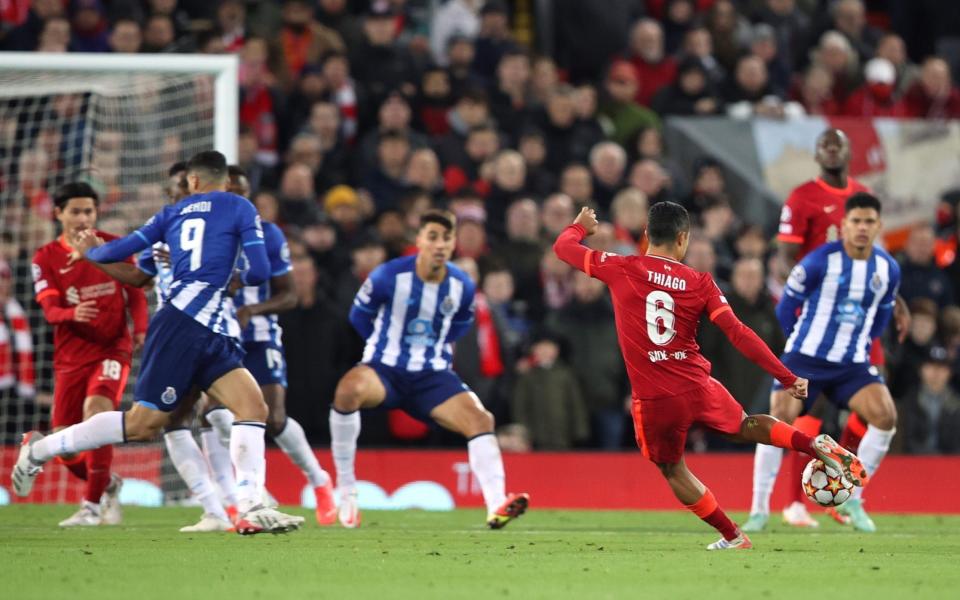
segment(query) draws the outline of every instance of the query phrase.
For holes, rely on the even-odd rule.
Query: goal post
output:
[[[15,500],[7,487],[20,433],[33,429],[48,430],[53,386],[53,332],[33,298],[30,263],[37,248],[55,239],[52,198],[57,187],[68,181],[87,181],[100,195],[98,228],[121,236],[135,229],[165,204],[163,191],[169,167],[203,150],[217,149],[233,164],[238,156],[238,58],[233,55],[165,55],[0,53],[0,256],[12,272],[12,286],[0,285],[0,343],[16,338],[17,347],[7,346],[22,358],[24,343],[32,343],[34,386],[0,372],[0,505]],[[123,488],[126,501],[150,504],[175,501],[185,494],[178,477],[163,459],[162,444],[151,443],[116,450],[114,468],[131,483]],[[84,486],[62,467],[52,462],[40,477],[28,502],[77,502]],[[29,332],[12,332],[6,308],[11,298],[26,314]],[[133,382],[140,368],[135,357],[129,382]],[[123,406],[130,405],[132,383],[128,383]]]

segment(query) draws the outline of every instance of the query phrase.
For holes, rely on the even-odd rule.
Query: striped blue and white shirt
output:
[[[173,269],[158,258],[158,251],[165,251],[169,254],[169,248],[165,243],[159,242],[150,247],[145,249],[137,256],[137,265],[140,270],[154,277],[154,289],[157,299],[157,311],[169,300],[170,289],[173,283]]]
[[[291,272],[290,252],[283,232],[277,225],[269,222],[262,222],[267,255],[270,267],[270,277],[278,277]],[[271,342],[280,346],[282,331],[276,314],[253,316],[242,334],[242,342]],[[257,286],[245,286],[238,291],[234,301],[237,307],[264,302],[270,298],[272,292],[269,280]],[[241,253],[239,270],[244,271],[248,268],[246,253]]]
[[[841,240],[822,245],[809,254],[792,270],[777,310],[777,315],[788,338],[784,353],[796,353],[838,364],[863,363],[868,361],[872,340],[881,334],[890,321],[900,280],[900,269],[895,260],[882,248],[876,246],[867,260],[853,260],[844,250]]]
[[[356,295],[350,315],[350,322],[366,341],[362,363],[376,363],[409,371],[446,370],[452,367],[452,343],[466,332],[473,322],[475,286],[466,273],[451,263],[446,263],[447,274],[441,283],[425,283],[415,272],[416,255],[392,260],[377,267],[363,284]]]

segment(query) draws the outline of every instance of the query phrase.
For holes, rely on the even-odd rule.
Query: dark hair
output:
[[[407,134],[398,129],[389,129],[380,133],[378,141],[378,144],[388,141],[402,141],[410,145],[410,140]]]
[[[845,205],[845,213],[849,213],[851,210],[860,208],[875,209],[879,215],[881,211],[881,204],[879,199],[875,196],[866,192],[858,192],[847,198]]]
[[[687,210],[682,206],[676,203],[668,201],[663,201],[650,206],[648,217],[647,231],[652,245],[660,245],[673,243],[679,233],[690,231],[690,219]]]
[[[179,161],[170,166],[168,173],[168,177],[172,177],[182,172],[186,171],[187,167],[187,163],[184,161]]]
[[[457,223],[457,218],[452,212],[440,209],[429,209],[422,214],[419,228],[421,229],[428,224],[433,223],[439,224],[449,231],[455,230]]]
[[[227,169],[229,177],[247,177],[247,173],[243,168],[238,165],[228,165]]]
[[[95,206],[99,206],[99,197],[97,193],[91,185],[85,182],[70,182],[59,187],[56,191],[53,200],[56,207],[62,210],[66,207],[70,199],[75,198],[89,197],[93,199]]]
[[[193,156],[187,163],[187,173],[199,173],[202,178],[211,181],[222,181],[226,179],[227,175],[227,162],[225,156],[219,152],[212,150],[201,152]]]

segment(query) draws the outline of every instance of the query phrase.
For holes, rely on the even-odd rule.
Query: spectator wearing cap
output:
[[[434,61],[440,66],[445,67],[449,64],[448,51],[451,39],[456,35],[460,35],[472,38],[476,36],[480,26],[479,11],[483,4],[483,0],[450,0],[435,11],[431,25],[430,45]]]
[[[682,61],[678,68],[678,75],[674,82],[660,90],[651,102],[653,107],[660,115],[697,116],[706,116],[716,114],[722,106],[722,102],[711,82],[707,72],[700,58],[688,57]]]
[[[389,130],[381,133],[378,140],[376,150],[376,159],[372,164],[363,180],[363,186],[372,196],[377,212],[390,208],[396,208],[405,190],[404,174],[411,147],[409,139],[402,131]]]
[[[637,103],[635,99],[639,88],[636,71],[628,61],[618,60],[611,64],[604,85],[604,95],[600,105],[599,115],[600,121],[608,138],[621,145],[625,145],[639,130],[649,127],[660,127],[660,120],[655,112]]]
[[[2,40],[3,50],[22,51],[31,51],[37,48],[45,22],[50,19],[64,16],[64,3],[60,0],[33,0],[29,5],[26,20],[21,24],[10,31]]]
[[[505,53],[510,50],[517,50],[518,46],[515,41],[510,30],[509,8],[505,0],[487,0],[479,10],[480,23],[475,40],[476,50],[473,66],[474,72],[488,85],[495,81],[497,66]]]
[[[920,381],[918,386],[904,396],[897,406],[899,436],[903,451],[913,454],[960,454],[960,394],[950,385],[951,371],[951,359],[946,348],[939,346],[930,347],[920,368]]]
[[[530,116],[530,92],[531,70],[529,55],[521,51],[512,49],[504,52],[497,67],[496,78],[496,85],[492,86],[489,93],[490,103],[490,111],[500,130],[513,138]]]
[[[908,302],[916,298],[930,298],[941,308],[954,303],[954,292],[948,277],[937,265],[934,259],[936,236],[933,227],[928,224],[916,226],[910,230],[900,262],[901,268],[901,295]]]
[[[337,32],[341,37],[348,48],[356,47],[363,42],[363,30],[359,19],[350,12],[347,0],[317,0],[315,14],[317,22]]]
[[[319,62],[322,56],[330,52],[342,52],[347,48],[339,34],[315,21],[313,17],[313,8],[309,0],[284,0],[281,12],[282,26],[278,36],[288,71],[297,78],[307,64]]]
[[[937,57],[930,57],[923,63],[919,79],[913,84],[904,97],[908,115],[916,118],[935,119],[953,119],[960,118],[960,92],[953,84],[949,67],[946,61]]]
[[[108,28],[103,6],[101,0],[77,0],[70,5],[73,36],[70,45],[70,50],[76,52],[108,52],[110,48],[108,41]]]
[[[635,98],[636,102],[644,106],[650,106],[653,98],[660,89],[670,84],[675,80],[677,72],[677,64],[675,60],[665,53],[663,29],[657,21],[650,19],[642,19],[635,24],[630,32],[628,61],[634,66],[639,84]]]
[[[362,236],[363,217],[361,207],[360,197],[352,187],[345,185],[337,185],[328,190],[323,199],[323,210],[338,229],[338,239],[343,243],[351,245]]]
[[[895,95],[896,72],[894,66],[887,60],[883,58],[875,58],[867,62],[864,70],[865,84],[852,93],[844,104],[843,114],[847,116],[868,117],[906,117],[906,107]]]
[[[395,90],[403,90],[404,95],[413,96],[415,92],[414,80],[417,72],[408,46],[397,43],[397,31],[394,8],[387,2],[381,0],[372,3],[363,20],[364,40],[359,46],[350,49],[350,63],[355,79],[364,86],[372,104],[378,106],[388,94]]]

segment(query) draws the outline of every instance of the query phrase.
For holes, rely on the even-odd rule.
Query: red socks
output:
[[[696,503],[685,507],[704,521],[719,531],[727,541],[731,541],[740,535],[739,529],[720,508],[714,496],[708,488]]]
[[[811,437],[818,435],[822,426],[822,419],[817,418],[809,415],[803,415],[795,419],[793,423],[793,427]],[[792,466],[792,469],[788,469],[787,476],[790,481],[798,481],[810,457],[808,455],[797,452],[790,455],[788,464]],[[794,502],[803,502],[805,497],[802,486],[792,484],[789,488],[791,492],[791,500]]]
[[[812,456],[816,456],[812,446],[813,438],[809,435],[783,422],[779,421],[772,426],[770,433],[770,444],[780,448],[791,449]]]
[[[110,471],[113,455],[113,445],[109,445],[94,449],[86,452],[87,457],[86,464],[88,473],[86,491],[84,497],[85,500],[92,503],[99,504],[103,493],[110,481]]]
[[[863,436],[866,434],[867,427],[861,418],[855,413],[851,412],[845,427],[842,432],[839,442],[841,446],[856,454]]]
[[[58,456],[55,460],[66,467],[73,475],[82,480],[86,481],[87,477],[86,452],[81,452],[73,458],[68,460]]]

